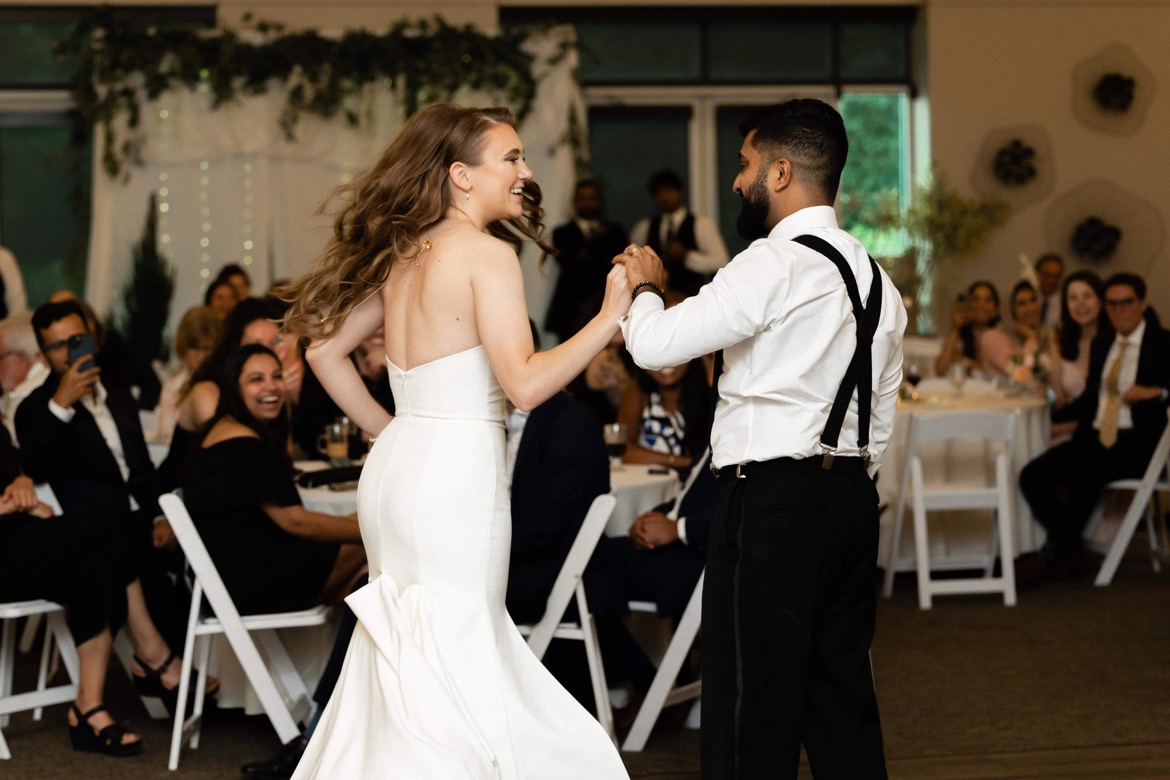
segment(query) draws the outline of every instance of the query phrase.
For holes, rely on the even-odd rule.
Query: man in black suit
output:
[[[182,647],[185,611],[181,598],[165,574],[168,566],[163,554],[153,548],[167,546],[172,538],[159,509],[155,472],[145,441],[135,402],[126,385],[102,382],[102,369],[83,357],[70,361],[70,343],[91,332],[83,309],[75,300],[42,304],[33,315],[33,327],[42,353],[53,373],[19,406],[15,420],[25,472],[37,482],[48,482],[65,514],[99,517],[105,530],[123,546],[133,569],[140,574],[150,614],[171,647]]]
[[[621,225],[604,220],[600,186],[593,179],[578,180],[574,193],[573,204],[574,218],[553,230],[552,242],[557,251],[556,260],[559,267],[559,275],[545,322],[546,329],[556,334],[560,342],[564,342],[578,331],[596,312],[600,304],[613,257],[623,251],[628,243],[626,231]]]
[[[1166,425],[1167,400],[1170,395],[1170,333],[1162,328],[1147,307],[1145,282],[1136,275],[1119,272],[1106,281],[1104,303],[1117,336],[1098,340],[1092,345],[1087,385],[1081,396],[1058,413],[1058,419],[1078,422],[1072,440],[1053,448],[1028,464],[1020,475],[1020,487],[1035,517],[1047,530],[1047,540],[1038,555],[1021,556],[1016,565],[1017,587],[1027,587],[1041,582],[1088,574],[1092,568],[1084,553],[1082,535],[1092,511],[1106,485],[1115,479],[1141,476]]]

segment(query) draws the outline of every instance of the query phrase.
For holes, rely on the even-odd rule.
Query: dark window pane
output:
[[[592,175],[602,184],[606,212],[610,219],[619,222],[629,229],[640,219],[653,214],[654,206],[647,189],[647,182],[651,174],[660,168],[671,168],[686,180],[688,173],[688,127],[691,112],[684,108],[631,108],[620,109],[596,108],[590,110],[589,121]]]
[[[840,27],[840,76],[842,81],[908,80],[907,46],[908,32],[906,24],[901,22],[868,22],[843,22]]]
[[[641,83],[698,81],[701,76],[701,44],[700,25],[696,23],[674,23],[665,19],[659,22],[583,22],[576,25],[581,47],[580,75],[583,83]]]
[[[84,268],[72,268],[65,258],[73,241],[84,241],[88,226],[80,223],[70,203],[70,190],[73,172],[66,169],[64,161],[70,142],[70,127],[62,123],[48,126],[4,126],[0,130],[0,242],[14,253],[22,272],[31,308],[35,308],[54,290],[65,286],[80,290],[84,282]]]
[[[58,59],[53,52],[53,47],[56,42],[68,36],[73,24],[66,22],[0,22],[0,85],[10,86],[29,85],[68,85],[77,64],[73,59]]]
[[[827,22],[773,23],[759,24],[732,22],[711,24],[709,28],[710,61],[709,72],[711,80],[723,82],[749,82],[762,80],[788,82],[804,81],[823,82],[831,78],[831,27]]]

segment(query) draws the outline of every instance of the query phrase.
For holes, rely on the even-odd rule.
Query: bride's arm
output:
[[[477,262],[472,274],[472,285],[477,329],[494,373],[509,398],[522,410],[531,410],[563,388],[608,344],[618,329],[618,319],[629,310],[630,300],[624,265],[615,266],[609,273],[601,311],[575,336],[553,349],[536,353],[531,338],[520,266],[510,248],[501,243]]]
[[[390,423],[391,415],[371,396],[349,356],[365,338],[384,324],[384,311],[380,293],[370,296],[350,313],[341,326],[330,333],[328,338],[314,340],[306,351],[305,356],[321,384],[345,414],[371,436],[376,436]]]

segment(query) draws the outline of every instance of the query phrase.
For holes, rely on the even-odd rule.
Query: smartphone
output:
[[[71,366],[84,356],[89,358],[81,365],[79,370],[86,371],[94,367],[94,362],[93,358],[94,350],[94,338],[92,334],[80,334],[72,336],[68,340],[69,356],[69,362]]]

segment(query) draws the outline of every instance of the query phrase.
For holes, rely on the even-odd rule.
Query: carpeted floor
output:
[[[1088,580],[1023,592],[1018,607],[1006,608],[992,596],[939,597],[929,613],[918,610],[913,577],[900,575],[892,601],[880,600],[873,657],[891,778],[1023,778],[1028,777],[1169,778],[1170,766],[1170,574],[1155,575],[1141,556],[1131,553],[1111,587],[1095,589]],[[15,758],[0,764],[0,778],[17,780],[49,778],[233,778],[240,764],[274,752],[278,742],[264,718],[221,712],[205,725],[201,748],[184,751],[179,772],[165,770],[170,724],[148,721],[120,671],[110,678],[110,705],[144,732],[148,750],[139,758],[119,760],[71,752],[64,724],[65,706],[51,708],[39,724],[26,713],[16,714],[4,732]],[[645,752],[624,756],[632,777],[659,780],[698,780],[698,738],[675,719],[655,732]],[[21,658],[16,689],[31,682],[32,659]]]

